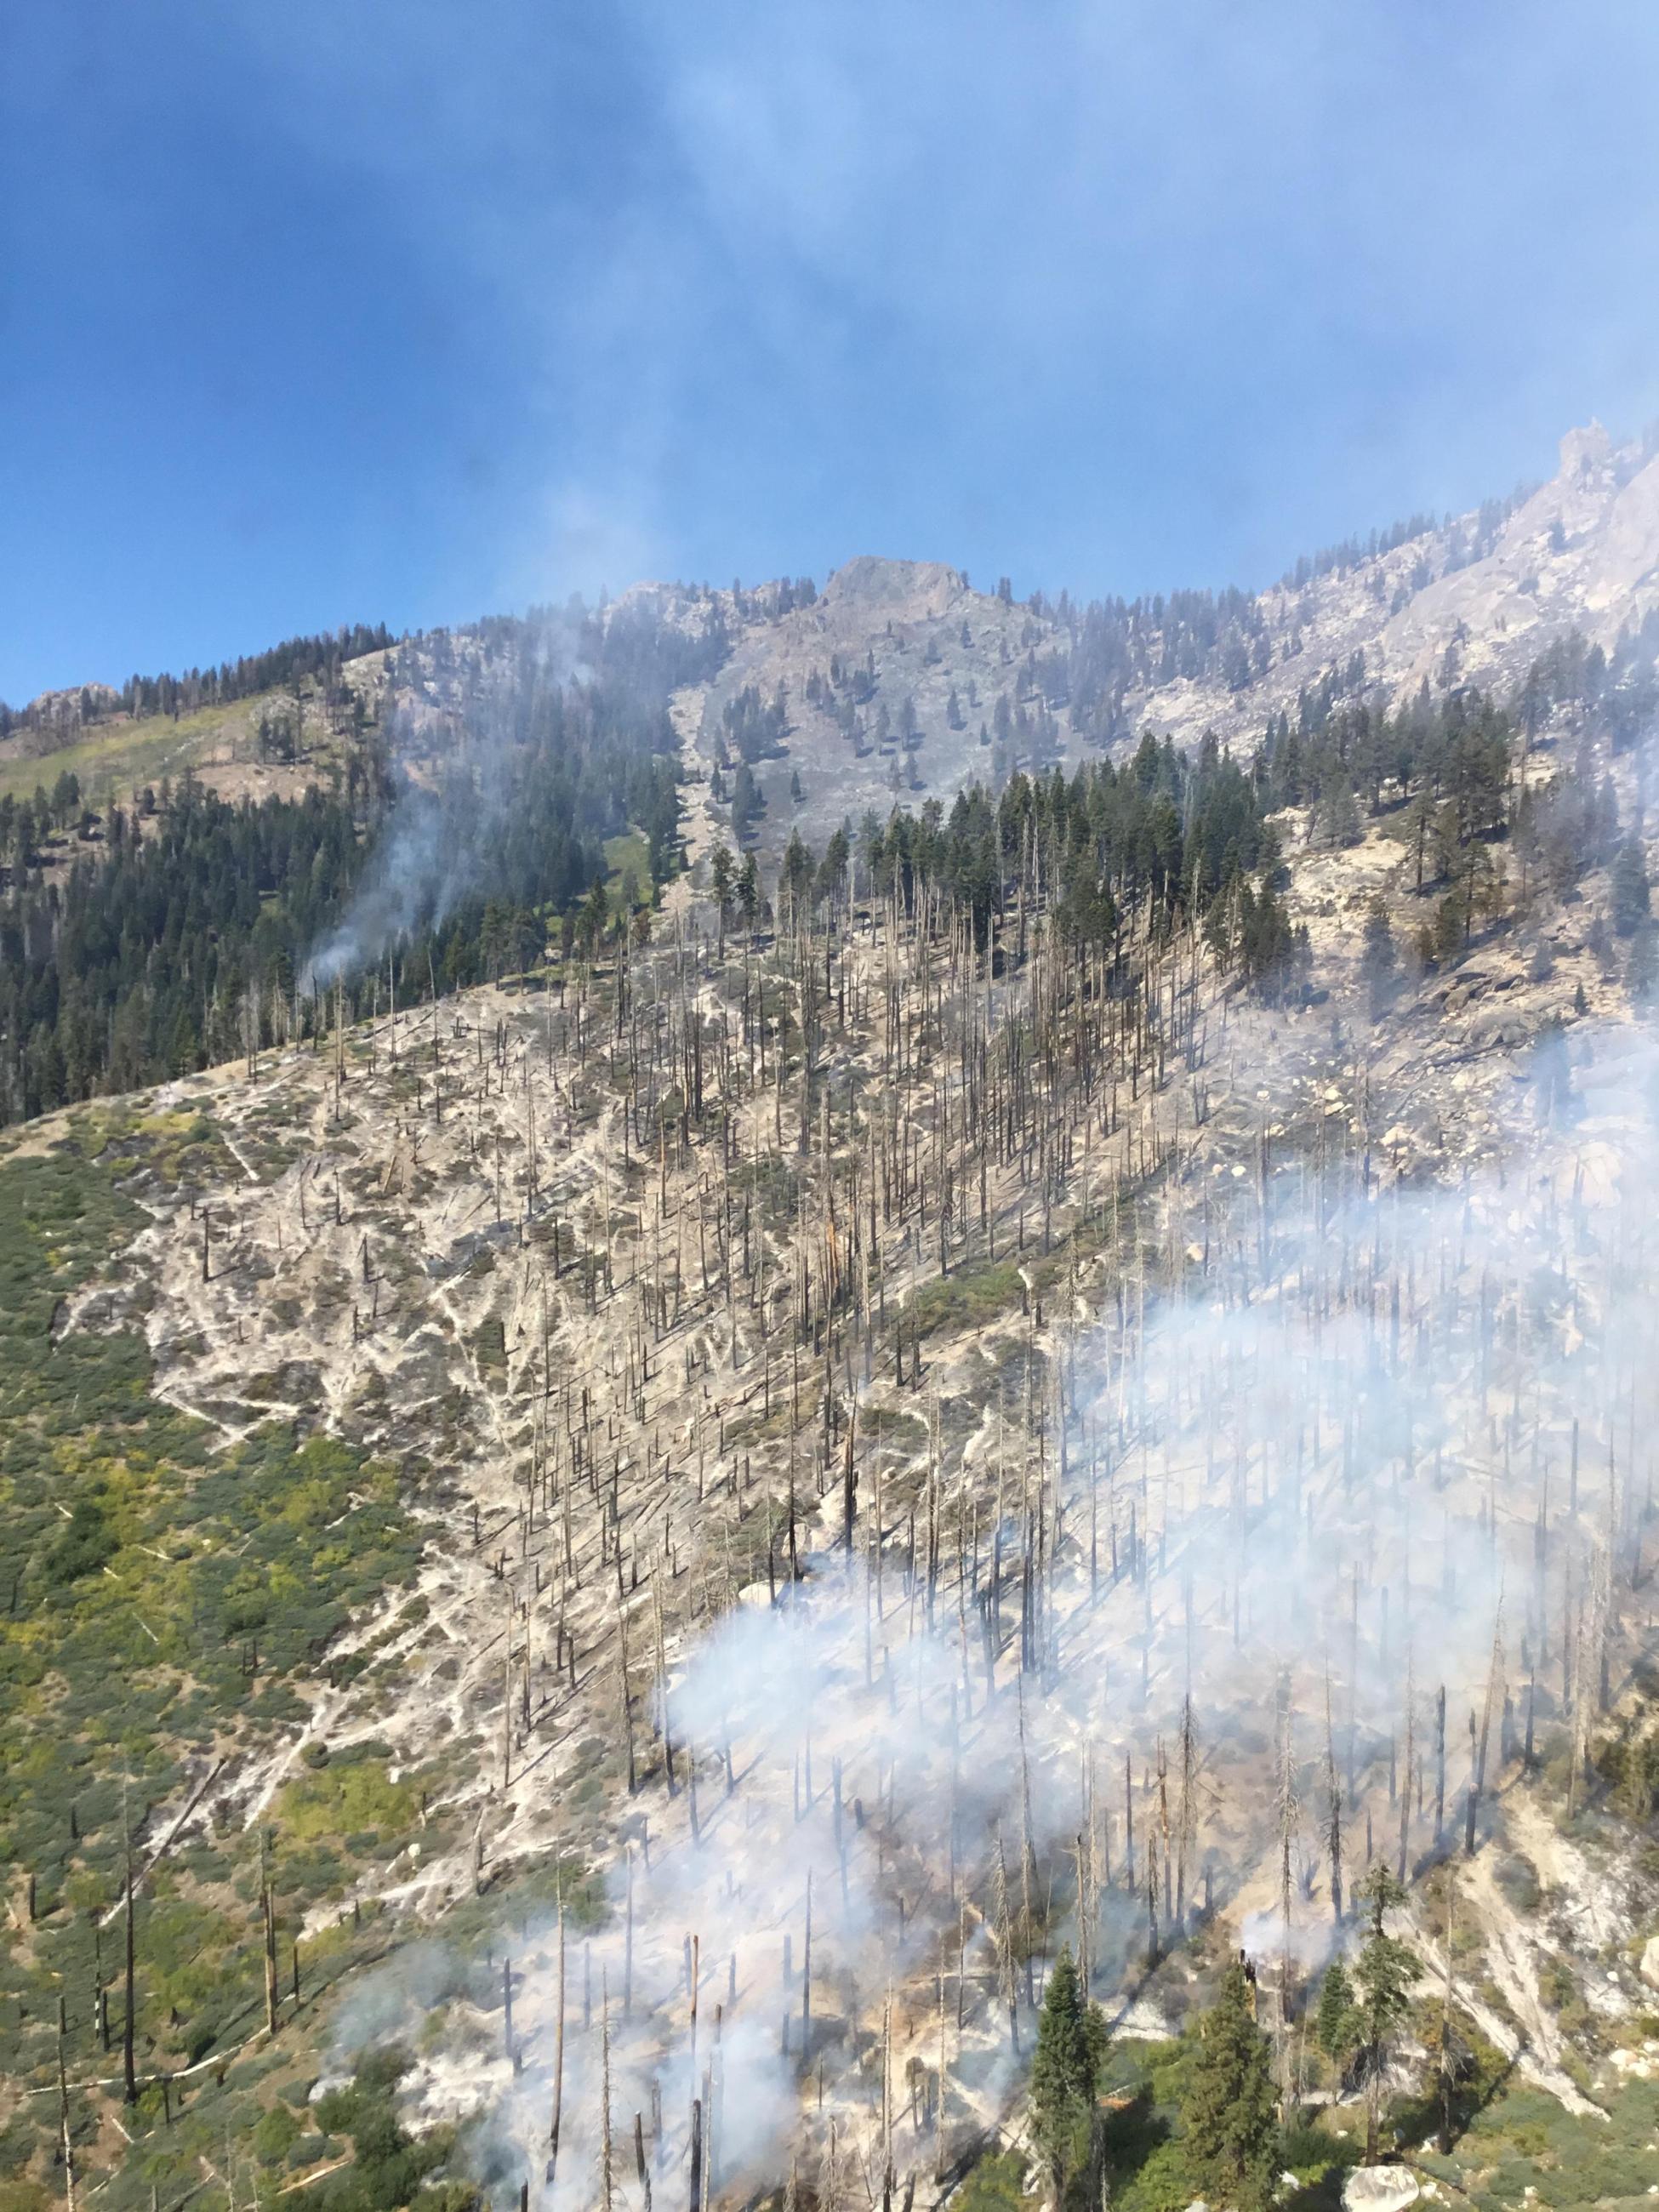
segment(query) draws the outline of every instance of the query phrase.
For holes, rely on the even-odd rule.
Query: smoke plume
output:
[[[1574,1045],[1574,1082],[1524,1085],[1499,1164],[1459,1189],[1413,1189],[1359,1163],[1331,1176],[1291,1156],[1197,1212],[1187,1201],[1130,1255],[1109,1310],[1007,1353],[983,1402],[943,1399],[907,1471],[890,1467],[877,1522],[878,1411],[866,1407],[851,1544],[842,1486],[828,1483],[803,1538],[801,1581],[753,1589],[704,1637],[675,1651],[648,1716],[669,1746],[615,1829],[603,1926],[566,1929],[559,2153],[549,2166],[559,2029],[557,1918],[514,1939],[513,2051],[473,2021],[422,2061],[414,2093],[424,2114],[484,2113],[482,2165],[505,2203],[526,2179],[538,2204],[592,2203],[609,2136],[616,2200],[636,2205],[635,2115],[649,2180],[681,2203],[696,2121],[714,2190],[779,2182],[791,2166],[880,2192],[884,2171],[927,2172],[1000,2117],[1029,2058],[1046,1965],[1069,1942],[1111,2018],[1177,2021],[1185,1983],[1147,1980],[1169,1949],[1218,1918],[1272,1971],[1303,1975],[1340,1941],[1354,1882],[1372,1859],[1413,1870],[1487,1832],[1497,1778],[1519,1758],[1580,1743],[1622,1668],[1650,1543],[1653,1328],[1656,1053],[1636,1030],[1607,1030]]]

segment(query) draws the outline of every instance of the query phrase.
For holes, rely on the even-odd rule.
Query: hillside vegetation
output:
[[[593,614],[480,624],[280,671],[283,689],[209,698],[253,756],[94,803],[44,757],[45,801],[0,812],[0,1850],[12,1872],[0,1973],[0,2188],[4,2212],[95,2191],[118,2212],[285,2192],[333,2212],[615,2201],[1317,2205],[1369,2154],[1481,2207],[1633,2200],[1645,2191],[1658,2060],[1649,623],[1626,609],[1379,681],[1369,646],[1288,696],[1267,600],[1149,604],[1100,619],[950,570],[849,563],[820,591],[647,588]],[[1452,560],[1443,526],[1336,550],[1281,586],[1331,619],[1393,565]],[[1413,586],[1376,635],[1443,583],[1510,559],[1528,503],[1492,509],[1452,565]],[[1559,500],[1629,520],[1640,467],[1592,451]],[[1123,727],[1102,722],[1087,652],[1127,653]],[[1228,730],[1157,723],[1209,685]]]

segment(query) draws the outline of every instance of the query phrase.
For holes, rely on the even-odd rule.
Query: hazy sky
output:
[[[352,618],[410,627],[659,574],[726,580],[824,571],[858,550],[950,559],[981,581],[1094,593],[1268,579],[1304,550],[1421,507],[1462,506],[1549,471],[1560,431],[1594,413],[1626,429],[1659,414],[1659,10],[1648,0],[1148,0],[1139,5],[960,0],[736,6],[716,0],[9,0],[0,42],[0,695],[213,659]]]

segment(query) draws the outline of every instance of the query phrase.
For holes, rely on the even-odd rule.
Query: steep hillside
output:
[[[105,820],[28,823],[3,917],[33,990],[22,1097],[67,1036],[84,1080],[118,1002],[132,1058],[170,1079],[39,1117],[0,1139],[6,1356],[0,1435],[0,1834],[12,1929],[0,1972],[0,2185],[33,2212],[69,2178],[127,2212],[210,2190],[342,2212],[597,2201],[808,2202],[1007,2202],[1031,2165],[1025,2068],[1064,1955],[1116,2033],[1097,2146],[1116,2201],[1147,2212],[1192,2200],[1182,2130],[1200,2009],[1245,1951],[1287,2121],[1273,2153],[1328,2205],[1370,2117],[1419,2178],[1485,2204],[1633,2198],[1659,2110],[1654,1483],[1655,928],[1644,745],[1618,643],[1648,605],[1634,470],[1592,446],[1532,502],[1310,574],[1294,595],[1085,615],[975,592],[951,568],[870,560],[754,593],[644,586],[599,613],[408,639],[298,688],[283,750],[328,741],[340,788],[224,817],[191,791],[100,845]],[[1359,1948],[1356,1876],[1397,1867],[1409,2011],[1382,2069],[1346,2045],[1328,1962]],[[1144,744],[1142,700],[1255,742],[1276,697],[1293,717],[1255,775],[1210,749]],[[1571,654],[1513,718],[1460,679],[1517,687],[1558,626],[1600,624],[1609,667]],[[709,890],[744,772],[766,872],[750,910]],[[1551,568],[1528,629],[1504,598],[1540,526]],[[1296,664],[1366,661],[1303,714]],[[1235,692],[1217,670],[1252,635],[1262,665]]]
[[[848,2157],[924,2202],[988,2145],[1024,2166],[1023,2057],[1062,1942],[1120,2028],[1108,2153],[1118,2193],[1152,2188],[1185,2028],[1242,1940],[1286,2066],[1331,1940],[1336,1820],[1352,1876],[1375,1848],[1422,1877],[1401,1926],[1460,2038],[1450,2186],[1568,2170],[1603,2198],[1639,2158],[1652,2102],[1642,1949],[1659,1904],[1632,1815],[1650,1802],[1652,1509],[1634,1445],[1657,1411],[1638,1343],[1652,1307],[1650,1066],[1607,865],[1474,917],[1470,941],[1420,967],[1407,948],[1444,898],[1381,819],[1347,848],[1291,848],[1283,896],[1311,957],[1252,981],[1241,923],[1200,932],[1180,866],[1106,915],[1053,897],[1060,819],[1032,802],[995,832],[1003,890],[975,932],[923,847],[877,864],[876,892],[751,934],[692,903],[653,945],[630,931],[516,975],[19,1133],[0,1158],[15,1319],[0,1505],[11,1559],[0,1796],[15,1933],[0,1989],[0,2142],[31,2186],[53,2177],[61,2045],[75,2156],[123,2209],[220,2175],[236,2191],[380,2190],[399,2124],[453,2185],[585,2207],[610,2125],[672,2197],[700,2140],[713,2203],[735,2203]],[[1285,2153],[1327,2191],[1352,2152],[1343,2076],[1303,2057],[1339,2107]],[[1389,2126],[1420,2144],[1419,2076],[1402,2057]],[[1602,748],[1594,763],[1630,810],[1636,763]],[[1379,896],[1394,965],[1367,964]]]

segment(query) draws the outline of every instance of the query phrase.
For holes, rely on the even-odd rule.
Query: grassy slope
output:
[[[137,1334],[53,1333],[64,1296],[105,1269],[143,1220],[136,1196],[152,1177],[184,1182],[217,1147],[212,1125],[199,1115],[72,1115],[47,1146],[15,1141],[0,1157],[0,1846],[15,1932],[0,1961],[0,2182],[41,2175],[56,2116],[52,2081],[58,1993],[68,2002],[68,2071],[78,2086],[119,2074],[121,1917],[96,1924],[120,1894],[125,1800],[143,1869],[162,1838],[145,1825],[149,1807],[234,1747],[257,1747],[306,1711],[296,1688],[326,1666],[325,1648],[351,1613],[412,1574],[421,1542],[396,1478],[334,1439],[271,1425],[221,1451],[206,1427],[152,1397],[147,1347]],[[147,2079],[237,2045],[258,2027],[263,2013],[256,1835],[234,1830],[172,1852],[144,1881],[137,1913],[140,2075]],[[392,1851],[415,1826],[417,1790],[408,1777],[394,1786],[368,1745],[351,1762],[302,1773],[276,1798],[272,1822],[284,1984],[292,1927],[359,1862]],[[126,2160],[130,2178],[190,2170],[196,2143],[257,2122],[262,2107],[234,2070],[223,2087],[207,2072],[174,2100],[194,2115]],[[313,1948],[305,1971],[313,1993],[374,1940],[348,1929]],[[100,2115],[119,2094],[90,2089],[75,2099],[77,2136],[109,2146]],[[106,2057],[94,2008],[99,1983],[107,1988],[113,2052]],[[304,2033],[290,2038],[286,2062],[305,2061]]]
[[[135,787],[157,783],[164,775],[176,778],[187,765],[201,762],[232,733],[256,725],[260,707],[276,694],[203,708],[174,722],[163,715],[93,727],[81,742],[36,757],[0,757],[0,797],[31,798],[38,785],[49,789],[66,769],[78,776],[86,802],[96,807],[112,797],[124,798]]]

